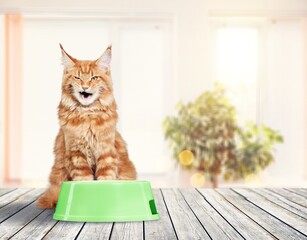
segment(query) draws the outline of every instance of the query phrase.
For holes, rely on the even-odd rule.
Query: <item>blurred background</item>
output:
[[[47,1],[31,0],[0,0],[0,187],[11,186],[46,186],[53,161],[53,143],[58,130],[57,108],[60,98],[62,71],[59,43],[63,45],[67,52],[78,59],[97,59],[109,44],[113,44],[112,74],[119,115],[118,128],[127,142],[130,155],[137,168],[139,179],[149,179],[154,187],[212,187],[213,177],[209,174],[217,160],[220,165],[215,179],[220,187],[242,186],[249,187],[307,187],[307,0],[189,0],[158,0],[154,1],[146,0],[90,0],[84,1],[62,0]],[[224,86],[227,100],[236,111],[236,124],[243,126],[246,121],[254,122],[253,132],[243,128],[251,139],[248,146],[237,143],[233,131],[226,141],[218,133],[215,139],[205,137],[208,131],[223,133],[224,124],[218,125],[224,113],[217,116],[196,114],[208,129],[197,139],[185,137],[185,130],[175,134],[175,139],[186,139],[180,146],[168,144],[166,121],[169,116],[168,128],[179,129],[172,125],[178,116],[178,103],[186,104],[193,103],[203,93],[214,94],[214,85],[217,81]],[[228,146],[232,146],[230,153],[236,154],[244,148],[249,157],[243,158],[237,157],[235,164],[226,164],[230,155],[224,154]],[[268,142],[263,143],[259,129],[263,124],[280,136],[268,136]],[[203,133],[201,126],[195,127],[193,121],[184,127]],[[224,179],[229,169],[240,177]],[[188,113],[192,120],[194,115],[189,109]],[[208,102],[204,100],[203,107],[207,107]],[[208,119],[213,119],[212,129]],[[217,149],[224,155],[220,158]]]

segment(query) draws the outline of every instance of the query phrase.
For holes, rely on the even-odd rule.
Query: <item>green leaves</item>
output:
[[[213,91],[207,91],[202,94],[193,102],[185,104],[181,102],[176,106],[177,116],[167,116],[163,123],[164,135],[168,141],[173,152],[174,159],[177,159],[180,152],[186,149],[191,150],[195,157],[193,163],[189,166],[199,170],[210,176],[218,174],[223,171],[225,179],[229,180],[243,178],[248,175],[263,169],[273,162],[273,145],[283,141],[283,137],[276,131],[264,125],[258,126],[254,123],[250,122],[243,127],[238,126],[236,119],[236,109],[230,102],[225,95],[225,89],[222,84],[216,83]]]

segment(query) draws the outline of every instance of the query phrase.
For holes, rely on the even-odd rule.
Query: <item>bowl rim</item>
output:
[[[150,182],[146,180],[101,180],[103,181],[97,180],[85,180],[87,181],[81,180],[77,180],[79,181],[63,181],[62,184],[94,184],[92,183],[100,185],[105,184],[130,184],[135,183],[133,184],[146,183],[146,184],[149,183],[150,185]]]

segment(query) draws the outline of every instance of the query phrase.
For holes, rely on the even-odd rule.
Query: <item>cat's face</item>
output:
[[[74,104],[78,103],[84,106],[89,106],[96,101],[105,102],[112,94],[112,85],[110,75],[111,47],[108,47],[104,53],[99,59],[92,61],[84,61],[78,60],[72,57],[64,51],[61,45],[62,55],[62,60],[64,67],[63,84],[62,88],[63,90],[63,94],[62,98],[67,96],[66,102],[71,101],[75,101]]]

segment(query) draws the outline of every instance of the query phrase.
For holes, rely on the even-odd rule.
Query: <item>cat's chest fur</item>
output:
[[[110,144],[114,141],[115,136],[115,132],[116,118],[112,114],[101,111],[97,112],[72,112],[69,114],[63,114],[60,118],[61,127],[63,131],[65,139],[65,144],[68,149],[73,152],[74,148],[79,149],[83,149],[83,153],[86,157],[89,165],[94,166],[96,163],[96,161],[100,154],[102,149],[108,149]]]

